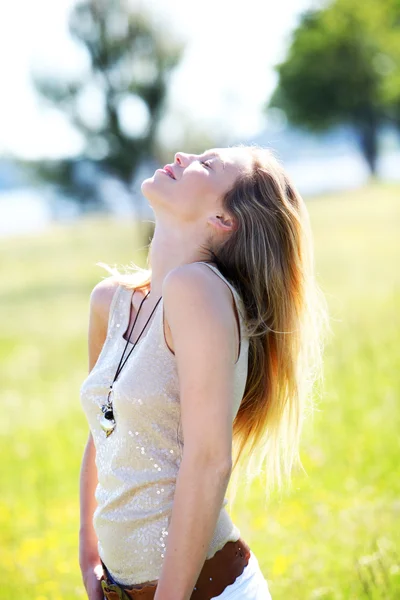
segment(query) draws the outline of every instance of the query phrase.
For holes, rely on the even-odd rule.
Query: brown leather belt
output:
[[[236,541],[229,541],[209,559],[205,561],[191,596],[189,600],[210,600],[214,597],[220,595],[226,587],[234,582],[238,576],[242,573],[250,558],[250,548],[242,538]],[[109,577],[109,572],[102,561],[104,574],[100,580],[104,595],[107,600],[153,600],[155,595],[157,584],[153,583],[144,583],[142,587],[135,586],[135,587],[112,583]]]

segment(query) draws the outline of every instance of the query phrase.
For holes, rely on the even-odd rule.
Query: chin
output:
[[[144,180],[141,185],[141,192],[149,202],[151,206],[154,201],[156,203],[165,201],[165,195],[162,188],[154,179],[154,177],[151,177]]]
[[[141,191],[143,195],[147,197],[150,196],[154,195],[155,188],[156,188],[155,184],[154,179],[153,177],[149,177],[142,182],[141,187]]]

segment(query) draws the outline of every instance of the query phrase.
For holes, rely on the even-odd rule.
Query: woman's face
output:
[[[143,181],[141,188],[142,192],[156,213],[167,211],[186,221],[197,221],[220,212],[222,208],[222,199],[227,191],[232,188],[240,172],[251,168],[251,156],[244,148],[224,148],[209,150],[199,155],[179,152],[175,154],[175,161],[171,164],[166,165],[164,169],[157,169],[152,177]]]

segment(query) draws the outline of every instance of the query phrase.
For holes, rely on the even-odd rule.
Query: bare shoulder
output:
[[[170,271],[165,278],[163,284],[163,295],[166,305],[178,307],[185,305],[189,302],[195,302],[197,306],[201,305],[205,306],[210,312],[226,314],[227,308],[232,305],[231,293],[228,287],[218,275],[205,265],[200,263],[189,263],[175,268]]]
[[[235,310],[235,301],[229,287],[212,269],[201,263],[189,263],[175,268],[168,273],[163,282],[163,293],[167,330],[171,331],[172,341],[167,340],[174,351],[179,347],[184,348],[184,353],[189,354],[186,344],[185,338],[195,339],[198,346],[203,338],[203,349],[208,355],[215,350],[223,351],[219,345],[221,340],[225,339],[230,346],[233,357],[237,357],[240,339],[239,320]]]
[[[90,296],[90,306],[92,311],[102,320],[107,321],[112,300],[119,284],[117,279],[113,276],[110,276],[97,283],[93,289]]]
[[[90,307],[89,324],[88,339],[89,361],[89,372],[94,367],[106,338],[109,312],[112,300],[118,287],[118,282],[112,275],[97,284],[93,289],[90,296]]]

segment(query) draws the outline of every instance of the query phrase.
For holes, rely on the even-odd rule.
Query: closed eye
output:
[[[200,161],[202,162],[200,163],[208,168],[211,168],[211,162],[208,160],[204,161]]]

